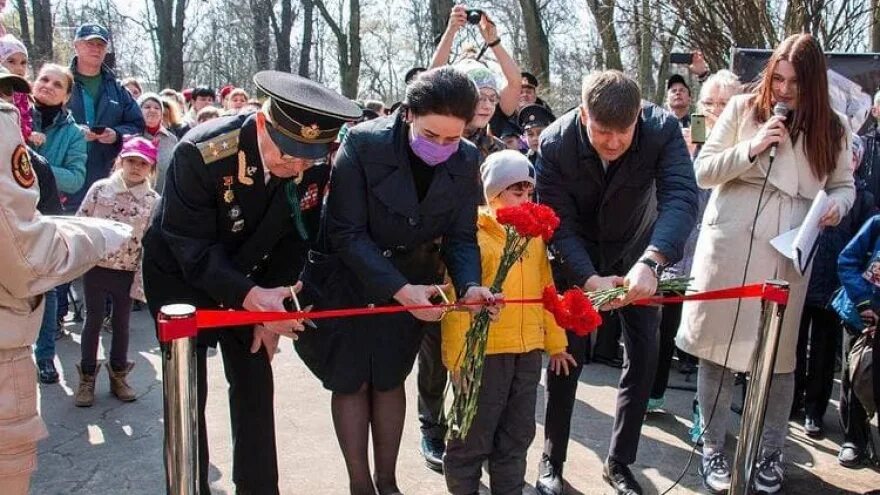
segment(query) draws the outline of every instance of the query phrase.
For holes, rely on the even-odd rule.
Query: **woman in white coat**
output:
[[[816,40],[806,33],[789,37],[774,51],[753,93],[733,97],[694,164],[698,186],[713,190],[703,218],[692,269],[693,288],[701,291],[741,285],[744,274],[746,284],[775,278],[789,281],[791,290],[781,337],[765,422],[755,488],[771,494],[781,490],[783,478],[782,453],[794,385],[793,374],[799,321],[810,274],[798,275],[791,261],[779,254],[768,242],[778,235],[800,225],[819,190],[827,191],[830,203],[821,220],[824,226],[836,225],[848,211],[854,199],[849,133],[845,120],[833,112],[830,105],[824,55]],[[728,489],[730,481],[729,465],[723,453],[727,421],[735,372],[749,371],[760,324],[760,303],[756,300],[685,303],[676,345],[699,358],[698,397],[701,405],[704,449],[700,472],[706,486],[714,492]],[[786,117],[772,115],[774,105],[781,102],[791,111]],[[772,146],[778,147],[771,169],[769,156]]]

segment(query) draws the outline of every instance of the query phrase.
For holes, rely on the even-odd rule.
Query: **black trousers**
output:
[[[268,356],[264,348],[254,355],[250,352],[253,330],[236,328],[219,331],[219,343],[227,381],[233,445],[233,478],[237,495],[275,495],[279,494],[273,398],[274,394],[272,371]],[[207,346],[199,345],[197,349],[198,390],[199,412],[199,456],[200,492],[206,494],[211,494],[208,481],[209,459],[205,412],[207,396],[206,356]]]
[[[535,435],[535,418],[536,394],[541,372],[542,351],[535,350],[522,354],[499,354],[486,356],[476,416],[467,437],[449,441],[444,458],[444,470],[448,491],[454,495],[470,495],[478,492],[484,462],[488,461],[488,471],[490,478],[490,490],[493,495],[522,495],[526,468],[526,455]]]
[[[870,434],[870,423],[863,405],[852,391],[848,370],[848,354],[858,338],[845,330],[843,336],[843,348],[844,364],[841,376],[841,386],[839,408],[840,417],[844,431],[844,441],[852,443],[862,451],[866,448]],[[878,380],[878,369],[876,362],[872,367],[874,371],[874,379]]]
[[[603,358],[607,360],[611,360],[619,358],[619,346],[621,334],[621,327],[618,315],[615,313],[605,313],[603,316],[603,324],[596,330],[595,342],[589,343],[593,348],[587,347],[587,362],[591,362],[591,358]]]
[[[425,333],[418,354],[418,371],[417,375],[418,395],[418,412],[422,433],[425,437],[441,441],[445,439],[447,429],[444,411],[444,394],[447,382],[447,371],[442,362],[440,325],[436,323],[427,323],[425,327]]]
[[[658,359],[658,322],[660,317],[658,308],[629,306],[617,311],[621,319],[625,354],[624,365],[618,387],[617,407],[608,458],[627,465],[635,462],[642,425]],[[579,337],[568,331],[568,352],[574,356],[579,365],[567,376],[559,376],[547,370],[547,406],[545,422],[545,443],[544,452],[556,465],[565,462],[570,433],[571,419],[580,374],[585,358],[587,337]]]
[[[670,371],[674,352],[676,348],[675,343],[675,338],[680,323],[682,311],[682,303],[664,305],[661,310],[661,317],[659,325],[659,350],[658,363],[654,379],[650,397],[654,399],[659,399],[663,397],[667,388]]]
[[[842,332],[839,316],[834,312],[821,307],[806,305],[803,311],[799,329],[796,357],[794,407],[804,406],[806,416],[820,421],[824,416],[832,393],[835,363],[839,350],[839,344]]]

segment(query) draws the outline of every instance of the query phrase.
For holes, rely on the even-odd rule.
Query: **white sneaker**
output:
[[[699,473],[702,478],[704,486],[712,493],[718,494],[728,492],[731,482],[731,475],[728,462],[723,452],[718,451],[713,453],[708,456],[703,456],[698,469]]]
[[[754,480],[754,488],[756,492],[772,494],[779,492],[782,488],[784,476],[782,455],[779,449],[771,452],[764,452],[762,459],[758,462]]]

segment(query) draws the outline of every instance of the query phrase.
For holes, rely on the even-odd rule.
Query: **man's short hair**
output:
[[[618,130],[626,129],[634,123],[641,108],[641,94],[637,83],[618,70],[607,70],[589,74],[584,78],[582,88],[582,103],[585,107],[591,119],[605,126]]]
[[[876,106],[880,105],[880,90],[879,90],[874,94],[873,101],[873,105]]]

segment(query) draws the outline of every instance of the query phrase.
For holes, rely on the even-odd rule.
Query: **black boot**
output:
[[[562,463],[555,463],[544,453],[539,465],[539,474],[535,486],[536,490],[539,495],[562,495],[564,490],[564,482],[562,476]]]
[[[608,458],[603,470],[603,477],[604,481],[613,487],[617,495],[642,495],[642,490],[628,466]]]

